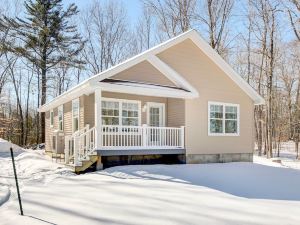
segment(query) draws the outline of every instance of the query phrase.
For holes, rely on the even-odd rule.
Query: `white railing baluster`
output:
[[[164,148],[170,148],[174,147],[179,148],[184,148],[184,127],[177,128],[173,127],[149,127],[145,124],[141,126],[121,126],[107,125],[103,125],[102,130],[102,147],[112,148],[116,147],[117,148],[142,148],[142,147],[149,148],[163,147]],[[90,149],[90,140],[87,143],[86,149]],[[90,136],[87,136],[88,141]]]

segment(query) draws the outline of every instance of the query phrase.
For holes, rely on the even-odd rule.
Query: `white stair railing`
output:
[[[87,154],[88,154],[94,150],[95,134],[95,128],[89,129],[89,125],[86,125],[84,128],[75,132],[71,135],[67,136],[65,136],[65,163],[69,165],[71,161],[73,161],[75,165],[76,163],[78,164],[80,160],[87,158]]]
[[[96,131],[95,127],[93,127],[80,135],[75,137],[74,148],[74,164],[77,165],[83,160],[85,160],[89,159],[89,156],[93,153],[95,149],[95,145]]]

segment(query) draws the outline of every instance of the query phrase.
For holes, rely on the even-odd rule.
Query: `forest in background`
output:
[[[22,146],[28,146],[43,142],[44,115],[38,113],[39,106],[64,92],[85,79],[153,46],[190,29],[196,29],[207,42],[266,100],[266,105],[255,107],[255,134],[258,153],[271,157],[281,143],[290,140],[294,141],[296,149],[299,149],[300,133],[300,0],[141,0],[142,11],[137,21],[131,21],[125,6],[126,2],[119,0],[95,0],[86,4],[84,8],[77,8],[75,4],[65,5],[63,0],[31,0],[26,1],[16,0],[8,1],[0,0],[0,132],[0,136]]]

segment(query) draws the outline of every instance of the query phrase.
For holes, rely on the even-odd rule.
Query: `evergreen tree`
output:
[[[25,8],[26,10],[24,18],[12,18],[4,17],[0,19],[0,29],[4,32],[8,32],[11,36],[13,41],[8,41],[1,44],[2,50],[8,51],[18,55],[24,57],[35,65],[40,75],[40,84],[41,89],[39,103],[42,105],[46,103],[47,89],[47,74],[51,68],[55,67],[60,63],[64,63],[65,65],[74,66],[81,62],[77,60],[77,56],[83,47],[84,43],[80,35],[78,34],[76,26],[70,24],[70,20],[74,15],[78,14],[77,6],[74,4],[69,5],[65,10],[62,5],[62,0],[30,0],[25,3]],[[43,143],[45,140],[45,113],[41,113],[40,123],[41,133],[40,138]]]

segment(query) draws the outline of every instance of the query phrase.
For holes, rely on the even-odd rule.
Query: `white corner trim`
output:
[[[184,76],[181,75],[168,65],[157,57],[158,56],[152,55],[148,57],[147,60],[148,61],[157,69],[169,79],[179,87],[183,88],[193,93],[197,96],[199,96],[199,94],[197,90],[182,77]]]
[[[239,104],[229,103],[220,102],[212,101],[208,101],[208,136],[240,136],[240,106]],[[222,105],[223,107],[223,116],[222,120],[223,126],[223,133],[211,133],[210,128],[210,106],[212,105]],[[235,133],[225,133],[225,120],[226,122],[225,115],[225,107],[227,106],[232,106],[237,107],[237,132]]]
[[[222,70],[224,71],[226,75],[234,81],[248,96],[253,100],[256,105],[265,104],[265,100],[238,74],[233,69],[216,51],[204,40],[201,37],[195,30],[192,34],[191,39],[203,52],[205,54]]]

